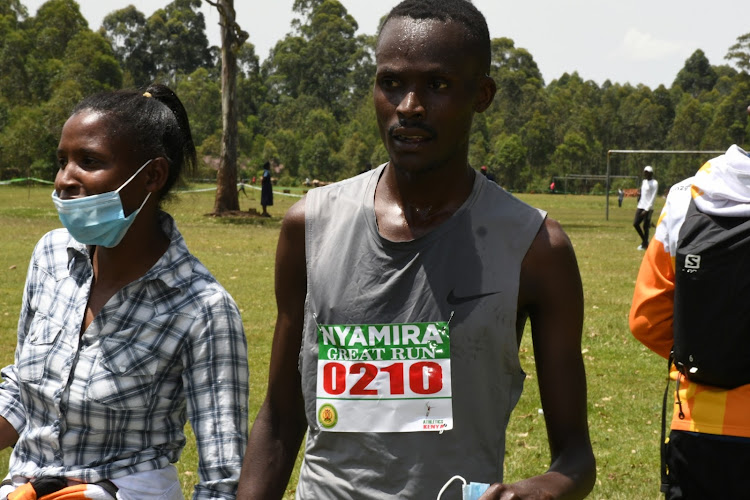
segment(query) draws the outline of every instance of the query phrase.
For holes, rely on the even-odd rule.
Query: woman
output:
[[[261,216],[266,217],[271,217],[267,210],[267,207],[273,205],[273,196],[271,175],[270,168],[270,162],[267,161],[263,166],[263,173],[261,183],[261,199],[262,211]]]
[[[159,208],[184,169],[195,166],[195,151],[185,110],[176,95],[165,86],[153,85],[144,91],[118,91],[91,96],[78,104],[63,128],[57,152],[59,166],[52,198],[64,227],[44,235],[34,250],[24,291],[14,363],[3,370],[0,388],[0,448],[14,445],[8,475],[0,492],[0,500],[71,493],[64,498],[183,499],[175,465],[185,444],[184,426],[188,417],[198,442],[199,479],[194,498],[234,498],[246,439],[248,387],[247,347],[239,312],[232,298],[188,249],[171,216]]]

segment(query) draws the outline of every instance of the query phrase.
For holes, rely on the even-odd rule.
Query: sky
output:
[[[660,84],[670,87],[686,60],[697,49],[702,49],[712,65],[728,64],[724,57],[739,36],[750,32],[746,0],[584,0],[473,0],[487,19],[491,37],[507,37],[512,39],[517,47],[526,49],[535,60],[547,84],[566,73],[577,72],[585,80],[592,80],[600,85],[609,80],[614,83],[644,84],[655,90]],[[267,58],[270,49],[291,30],[293,0],[235,0],[238,24],[250,34],[249,41],[255,45],[256,53],[262,60]],[[97,30],[106,14],[131,4],[148,16],[171,0],[77,0],[92,30]],[[359,33],[374,34],[379,20],[400,0],[339,0],[359,24]],[[215,8],[204,2],[202,10],[206,19],[207,35],[212,44],[220,46],[219,17]],[[21,0],[32,16],[44,0]]]

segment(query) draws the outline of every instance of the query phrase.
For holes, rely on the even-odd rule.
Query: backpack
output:
[[[679,236],[675,256],[674,341],[673,353],[675,365],[690,380],[699,383],[729,389],[750,383],[750,218],[713,216],[700,212],[691,199]]]

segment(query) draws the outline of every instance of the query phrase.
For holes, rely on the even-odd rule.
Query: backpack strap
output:
[[[660,492],[667,494],[669,486],[668,469],[666,458],[667,446],[668,443],[666,433],[667,403],[670,392],[670,385],[671,379],[670,377],[671,367],[673,363],[674,354],[671,350],[668,360],[667,381],[663,397],[661,435],[660,449],[661,469],[661,483]]]

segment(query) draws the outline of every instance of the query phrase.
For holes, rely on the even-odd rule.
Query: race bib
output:
[[[318,325],[318,362],[316,414],[320,429],[324,431],[347,432],[405,432],[450,430],[453,426],[450,362],[450,342],[448,322],[379,325]]]

